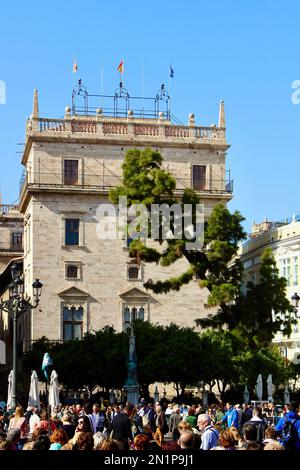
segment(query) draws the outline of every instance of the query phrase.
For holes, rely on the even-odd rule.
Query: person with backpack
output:
[[[286,405],[286,411],[283,417],[280,419],[275,427],[275,431],[276,431],[279,437],[279,441],[286,449],[290,450],[295,449],[300,450],[300,417],[297,413],[297,404],[294,402],[289,403],[291,404]]]
[[[255,426],[257,430],[257,434],[256,441],[260,443],[260,444],[263,442],[266,428],[267,428],[267,424],[264,418],[262,418],[262,408],[259,406],[254,406],[253,411],[252,418],[243,425],[250,423],[254,425],[256,425]]]

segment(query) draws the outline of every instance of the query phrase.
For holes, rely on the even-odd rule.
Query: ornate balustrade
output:
[[[166,140],[173,139],[187,140],[195,142],[210,140],[213,141],[221,141],[226,144],[226,137],[225,128],[215,127],[217,126],[204,127],[175,125],[171,125],[169,121],[158,121],[158,123],[139,123],[132,120],[126,120],[118,122],[101,119],[91,119],[77,118],[59,119],[36,118],[27,121],[27,136],[31,135],[35,132],[43,134],[67,133],[92,134],[104,136],[108,136],[112,135],[129,137],[133,135],[137,137],[143,136],[157,140],[157,138]]]

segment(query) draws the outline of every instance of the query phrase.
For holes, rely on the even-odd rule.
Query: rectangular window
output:
[[[64,184],[69,185],[74,185],[78,184],[78,160],[64,160]]]
[[[253,259],[249,259],[251,260],[248,260],[243,263],[244,269],[246,269],[250,268],[253,264]]]
[[[286,277],[285,275],[287,282],[287,286],[290,286],[291,284],[291,271],[290,258],[287,258],[286,261]]]
[[[293,284],[294,286],[298,286],[298,255],[297,257],[293,257]]]
[[[131,279],[138,279],[139,277],[139,268],[136,266],[129,266],[128,269],[128,278]]]
[[[65,222],[65,245],[79,245],[79,219],[66,219]]]
[[[291,284],[291,267],[290,258],[286,258],[281,260],[281,276],[286,278],[287,282],[287,286],[290,286]]]
[[[12,236],[11,240],[12,242],[12,248],[17,249],[22,249],[22,233],[16,232],[11,234]]]
[[[66,277],[69,278],[73,278],[77,279],[78,277],[78,266],[74,265],[67,265],[66,270]]]
[[[73,305],[72,307],[64,306],[63,311],[63,339],[65,340],[82,339],[83,333],[83,306],[77,307]]]
[[[206,166],[204,165],[193,165],[193,189],[198,190],[202,190],[206,189]]]

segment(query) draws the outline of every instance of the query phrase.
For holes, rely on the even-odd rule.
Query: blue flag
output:
[[[169,73],[171,78],[175,77],[174,76],[174,71],[171,65],[170,64],[170,69]]]
[[[49,380],[49,376],[48,371],[49,373],[49,368],[53,363],[53,362],[48,353],[45,353],[43,358],[42,367],[43,368],[41,368],[44,373],[46,380]]]

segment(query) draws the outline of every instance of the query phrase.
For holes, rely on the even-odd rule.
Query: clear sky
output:
[[[74,77],[72,73],[72,60],[76,55],[80,76],[90,92],[100,93],[101,81],[101,62],[103,66],[103,89],[106,94],[112,94],[120,81],[116,68],[123,57],[125,62],[124,84],[132,95],[141,95],[143,87],[142,72],[144,63],[144,91],[146,96],[153,96],[163,81],[167,86],[170,63],[175,71],[172,81],[172,111],[179,120],[186,123],[189,112],[195,113],[197,126],[217,123],[219,100],[225,99],[228,141],[232,144],[228,154],[227,166],[234,181],[234,198],[228,207],[240,210],[247,219],[245,225],[248,231],[253,220],[259,221],[267,215],[272,221],[300,212],[299,184],[300,172],[300,106],[292,103],[292,82],[300,79],[300,0],[190,0],[142,1],[98,0],[51,2],[27,1],[2,2],[0,12],[0,80],[6,84],[6,104],[0,104],[0,181],[3,203],[12,203],[18,199],[19,181],[22,170],[20,160],[22,146],[17,144],[24,142],[25,119],[31,114],[33,88],[39,88],[40,115],[44,117],[63,117],[65,106],[70,105]]]

